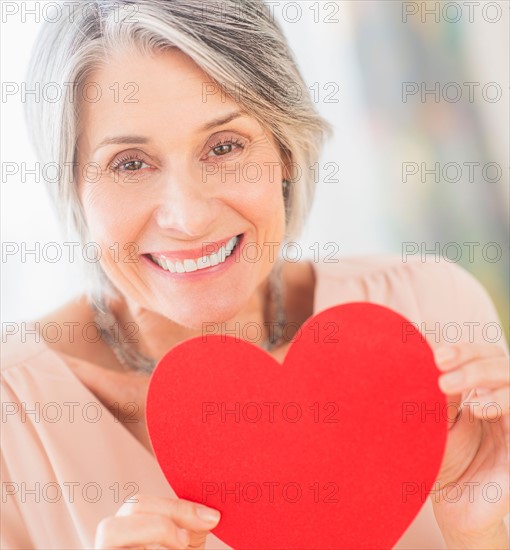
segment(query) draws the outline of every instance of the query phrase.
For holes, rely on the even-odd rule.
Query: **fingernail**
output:
[[[441,385],[447,388],[455,388],[461,385],[464,380],[464,375],[460,372],[453,372],[444,375],[440,377]]]
[[[199,504],[196,508],[196,512],[199,518],[205,521],[210,522],[218,522],[220,518],[220,513],[216,510]]]
[[[178,529],[177,534],[178,541],[184,546],[188,546],[189,542],[189,535],[187,530],[183,529]]]
[[[434,352],[434,356],[436,363],[445,363],[454,359],[456,355],[456,350],[451,347],[441,347]]]

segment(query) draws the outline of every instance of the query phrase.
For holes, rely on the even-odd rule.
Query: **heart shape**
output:
[[[437,477],[445,448],[447,431],[445,414],[434,414],[447,402],[437,383],[438,373],[430,346],[408,320],[386,307],[362,302],[337,305],[308,318],[296,335],[283,364],[258,347],[230,336],[216,335],[189,339],[172,348],[160,361],[151,378],[147,399],[147,424],[154,452],[168,482],[179,497],[219,509],[223,516],[213,533],[235,549],[355,549],[392,548],[419,512]]]

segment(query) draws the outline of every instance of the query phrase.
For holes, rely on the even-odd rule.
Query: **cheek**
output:
[[[238,187],[235,196],[236,201],[241,205],[246,205],[243,209],[249,215],[245,216],[257,220],[265,221],[270,218],[277,222],[280,217],[284,216],[284,207],[282,187],[282,170],[277,158],[262,152],[258,155],[252,155],[241,167],[239,178],[241,183]]]
[[[140,203],[136,201],[128,194],[120,194],[111,189],[111,185],[104,182],[91,183],[87,182],[80,191],[80,196],[89,232],[90,238],[100,245],[106,256],[110,247],[113,249],[118,248],[122,251],[125,246],[136,241],[139,227],[143,226],[143,212],[140,207]]]

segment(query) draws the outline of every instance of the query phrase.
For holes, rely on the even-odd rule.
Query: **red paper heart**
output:
[[[159,363],[150,382],[147,401],[147,421],[154,452],[168,481],[180,498],[203,503],[221,511],[222,518],[213,533],[235,549],[369,549],[393,547],[420,510],[436,478],[444,451],[447,431],[445,414],[436,414],[447,403],[437,384],[438,372],[431,349],[411,323],[388,308],[369,303],[351,303],[329,308],[306,320],[281,365],[263,350],[242,340],[218,335],[189,339],[170,350]]]

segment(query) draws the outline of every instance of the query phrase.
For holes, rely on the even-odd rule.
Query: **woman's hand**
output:
[[[475,548],[508,548],[508,537],[503,520],[510,508],[510,461],[509,440],[510,372],[508,355],[500,346],[493,344],[458,343],[454,345],[442,346],[435,350],[436,363],[442,373],[439,379],[439,386],[447,396],[448,406],[447,410],[450,423],[445,454],[436,485],[431,495],[435,515],[447,544],[449,540],[456,547]],[[459,414],[456,421],[452,418],[453,402],[458,406],[473,387],[475,392],[459,410]]]
[[[140,495],[136,495],[133,499],[139,502],[125,502],[115,515],[102,520],[97,527],[95,545],[95,549],[127,548],[146,549],[160,548],[182,550],[186,549],[203,550],[209,530],[215,527],[220,519],[220,515],[218,511],[184,499],[155,497]]]

